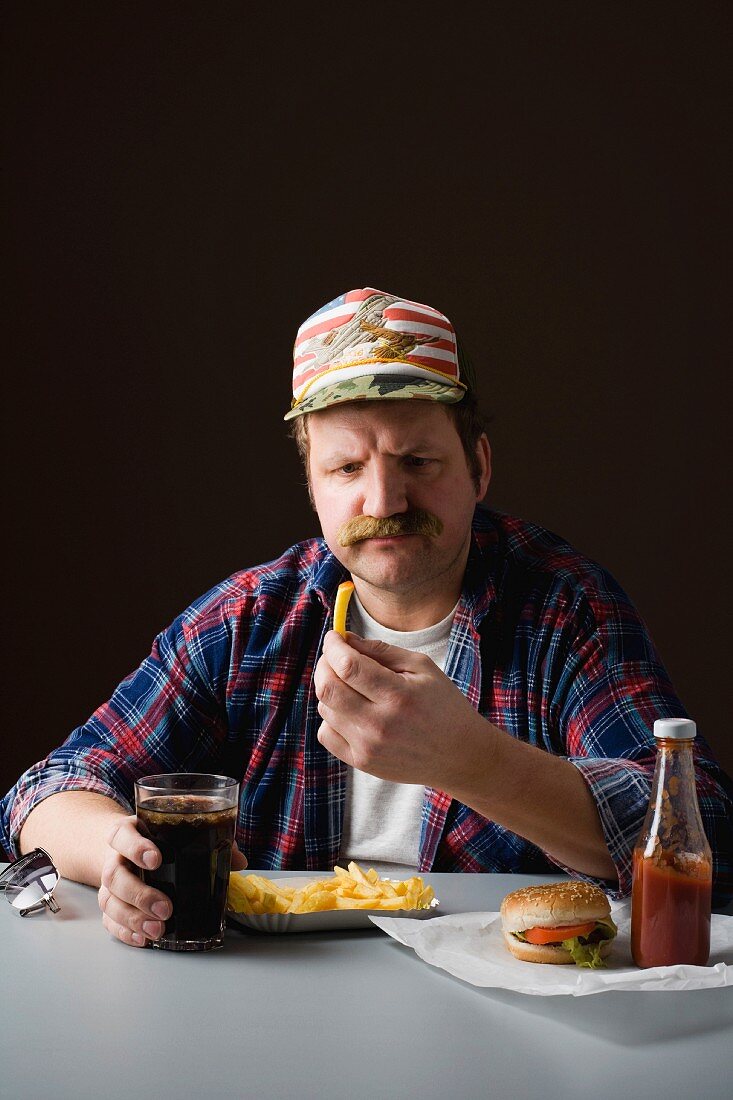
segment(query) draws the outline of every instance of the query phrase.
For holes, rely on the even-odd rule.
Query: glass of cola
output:
[[[164,934],[151,946],[161,949],[176,951],[209,950],[223,946],[225,911],[238,806],[239,783],[228,777],[202,773],[173,773],[143,777],[135,782],[136,809],[139,832],[155,844],[163,856],[159,868],[140,872],[144,881],[169,897],[174,911],[165,924]]]

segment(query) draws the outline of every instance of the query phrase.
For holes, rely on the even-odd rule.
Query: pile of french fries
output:
[[[300,914],[344,909],[409,910],[429,908],[434,896],[432,888],[424,884],[420,875],[401,881],[382,880],[372,867],[365,872],[353,861],[348,864],[348,869],[336,866],[332,877],[304,882],[302,887],[280,886],[277,881],[254,874],[245,875],[231,874],[226,906],[234,912],[246,914],[268,914],[279,913]]]

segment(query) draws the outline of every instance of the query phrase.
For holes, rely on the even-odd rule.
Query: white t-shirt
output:
[[[410,874],[416,870],[418,862],[424,786],[387,781],[353,768],[348,768],[340,863],[351,860],[373,867],[380,873]],[[444,669],[455,608],[440,622],[426,629],[414,631],[399,631],[386,628],[369,616],[354,593],[349,605],[348,628],[366,639],[378,639],[399,647],[428,655],[440,669]]]

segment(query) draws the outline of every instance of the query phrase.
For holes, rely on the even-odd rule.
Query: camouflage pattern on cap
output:
[[[286,414],[284,419],[289,420],[301,415],[341,403],[358,400],[405,399],[424,399],[447,403],[455,403],[461,400],[465,393],[465,389],[450,388],[443,384],[426,379],[409,378],[393,381],[372,373],[333,384],[315,392],[312,396],[306,396],[304,400]]]
[[[325,305],[300,326],[294,347],[293,402],[285,420],[347,401],[391,399],[420,399],[451,403],[459,402],[467,391],[466,363],[451,323],[446,316],[432,307],[370,288],[346,292]]]

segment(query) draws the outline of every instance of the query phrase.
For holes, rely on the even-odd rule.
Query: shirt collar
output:
[[[481,622],[495,601],[497,592],[496,577],[497,556],[499,539],[498,529],[491,512],[477,504],[472,523],[471,540],[462,591],[462,598],[472,619],[474,627],[478,629]]]
[[[349,574],[345,568],[332,553],[323,539],[319,539],[316,553],[309,569],[306,585],[306,591],[317,594],[324,606],[328,609],[332,607],[338,585],[345,580],[349,580]]]

